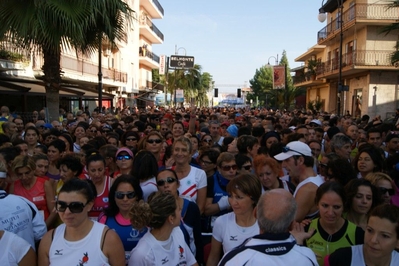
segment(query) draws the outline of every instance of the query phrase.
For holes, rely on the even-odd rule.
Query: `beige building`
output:
[[[332,113],[346,114],[350,113],[354,118],[366,114],[372,117],[379,115],[384,119],[388,117],[398,108],[399,90],[399,69],[390,63],[390,56],[394,50],[398,36],[398,32],[393,32],[387,35],[381,32],[383,27],[396,22],[399,17],[399,8],[387,9],[386,2],[374,0],[363,0],[343,1],[342,24],[342,63],[339,62],[339,52],[341,36],[339,0],[327,0],[323,8],[327,15],[326,25],[317,34],[317,43],[294,61],[305,62],[303,66],[292,70],[295,74],[294,83],[297,87],[302,86],[307,88],[307,102],[319,102],[322,110]],[[340,65],[341,65],[342,86],[349,90],[338,93]]]
[[[61,56],[61,66],[63,73],[63,83],[60,90],[60,105],[68,110],[76,110],[88,105],[91,112],[98,104],[98,76],[100,59],[103,87],[103,100],[102,105],[106,107],[145,106],[150,105],[158,88],[153,89],[151,70],[159,67],[159,57],[152,53],[152,45],[157,44],[162,44],[164,38],[162,33],[152,22],[156,19],[163,19],[164,11],[158,0],[125,0],[136,13],[136,17],[128,27],[125,38],[112,47],[109,42],[103,41],[101,52],[94,53],[89,56],[78,54],[72,50],[64,50]],[[45,89],[39,78],[43,74],[41,70],[44,61],[41,53],[34,51],[30,52],[22,50],[11,43],[4,41],[0,44],[0,49],[22,55],[24,59],[22,63],[11,59],[0,59],[0,93],[6,96],[0,98],[1,105],[16,105],[19,112],[23,112],[41,109],[45,104]],[[14,97],[6,97],[10,94]]]

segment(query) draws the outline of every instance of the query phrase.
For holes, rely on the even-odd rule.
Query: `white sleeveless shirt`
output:
[[[62,266],[79,265],[89,266],[110,265],[107,258],[102,251],[101,248],[102,237],[105,225],[93,221],[93,226],[90,232],[83,239],[76,241],[68,241],[64,239],[65,229],[65,224],[62,224],[56,228],[49,252],[49,257],[50,265]]]
[[[352,252],[352,256],[351,265],[366,265],[364,259],[363,249],[363,245],[356,245],[351,247]],[[391,254],[391,261],[390,266],[394,266],[399,265],[399,253],[394,250],[393,250]]]

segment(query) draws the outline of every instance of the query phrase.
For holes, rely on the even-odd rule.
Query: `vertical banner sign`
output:
[[[182,89],[177,89],[176,92],[176,102],[180,102],[183,103],[184,101],[184,94]]]
[[[285,79],[286,76],[285,71],[285,66],[281,66],[280,65],[276,66],[273,66],[273,89],[284,89],[286,80]]]
[[[161,75],[165,75],[166,61],[166,57],[165,55],[161,55],[160,57],[159,70],[159,74]]]

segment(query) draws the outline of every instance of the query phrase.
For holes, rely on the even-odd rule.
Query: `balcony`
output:
[[[343,54],[342,57],[342,73],[347,75],[354,74],[368,70],[396,70],[395,66],[392,65],[390,61],[390,56],[393,51],[363,50],[357,50],[352,52]],[[322,62],[317,66],[316,70],[317,78],[333,78],[338,76],[339,68],[339,62],[338,58],[335,58]]]
[[[92,76],[88,78],[91,80],[97,80],[98,76],[98,65],[85,61],[81,59],[79,60],[76,58],[70,57],[65,55],[61,55],[61,69],[65,72],[64,76],[69,76],[69,71],[76,75],[77,74],[85,77]],[[102,70],[104,81],[118,82],[127,83],[127,73],[118,71],[114,69],[109,69],[103,67]]]
[[[150,42],[153,44],[159,44],[163,43],[164,39],[164,35],[163,34],[152,22],[147,16],[142,16],[140,20],[140,34],[144,36]]]
[[[308,75],[304,73],[297,73],[296,75],[292,77],[293,79],[293,84],[297,87],[307,87],[314,86],[326,83],[326,80],[317,78],[316,77],[315,75]]]
[[[163,18],[164,14],[164,10],[158,0],[141,0],[140,3],[141,5],[152,18]]]
[[[352,6],[348,9],[344,10],[342,18],[343,23],[342,26],[343,30],[350,28],[356,24],[357,31],[358,30],[367,25],[380,25],[378,26],[387,25],[397,22],[398,18],[399,11],[399,7],[387,9],[387,5],[383,4],[357,4]],[[339,18],[336,18],[330,21],[327,26],[320,30],[317,35],[318,44],[324,44],[340,33],[340,29]],[[332,16],[330,14],[329,18]]]
[[[159,68],[159,64],[160,60],[159,56],[155,54],[150,51],[149,52],[145,46],[142,47],[139,47],[139,63],[144,65],[150,68],[151,69]]]

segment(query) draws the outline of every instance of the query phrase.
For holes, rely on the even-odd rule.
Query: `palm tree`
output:
[[[46,91],[46,102],[51,121],[58,118],[60,84],[62,83],[60,60],[61,52],[65,49],[75,49],[77,53],[88,54],[98,51],[101,39],[105,38],[115,45],[115,40],[123,40],[134,11],[122,0],[62,0],[22,0],[16,1],[0,0],[0,39],[6,39],[12,42],[19,43],[28,49],[36,48],[42,51],[44,59],[42,69],[44,74],[43,79]]]
[[[391,54],[390,58],[391,64],[398,64],[399,62],[399,39],[396,43],[395,47],[395,51]],[[384,33],[387,35],[392,32],[394,31],[398,31],[399,29],[399,22],[396,22],[384,27],[383,26],[382,33]],[[393,0],[386,6],[389,8],[394,8],[399,7],[399,0]]]

